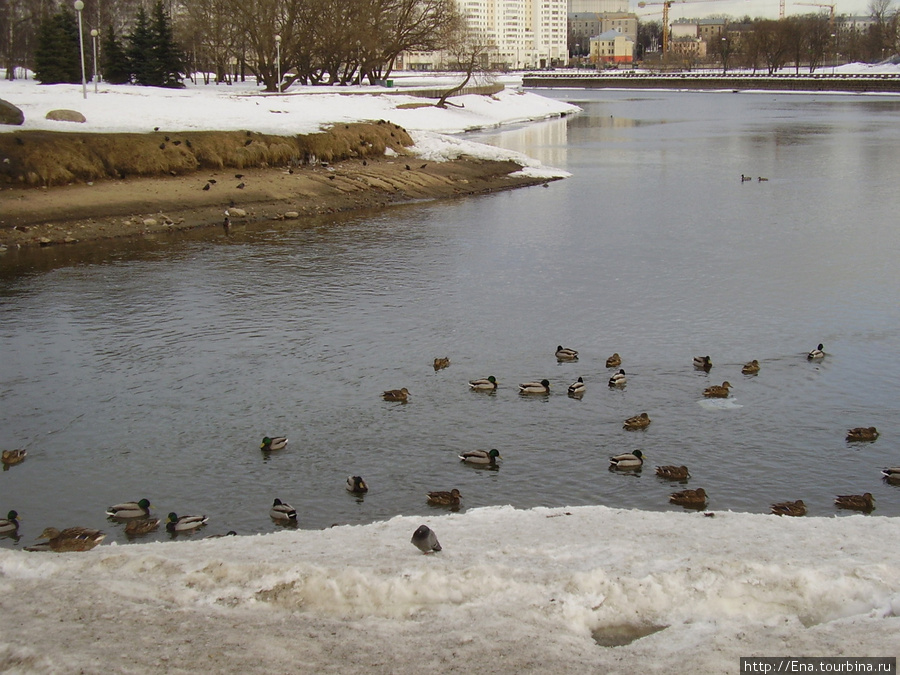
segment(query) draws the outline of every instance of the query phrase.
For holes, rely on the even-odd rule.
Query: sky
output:
[[[444,515],[401,516],[367,525],[207,539],[213,528],[178,541],[99,546],[88,553],[25,553],[44,526],[22,513],[19,545],[0,547],[0,673],[120,672],[125,673],[385,673],[409,675],[438,670],[444,673],[738,673],[740,656],[900,656],[900,520],[877,516],[793,518],[734,512],[645,512],[597,506],[523,510],[500,506]],[[468,142],[459,135],[467,129],[536,120],[574,110],[567,104],[512,89],[494,98],[462,97],[463,109],[396,108],[412,97],[380,94],[343,97],[330,92],[260,96],[224,86],[192,87],[178,92],[142,87],[90,87],[85,100],[80,86],[0,81],[0,96],[25,110],[27,129],[146,131],[153,129],[248,129],[270,133],[297,133],[348,120],[387,119],[410,129],[423,156],[448,157],[460,152],[509,157],[510,152]],[[426,556],[410,543],[411,534],[423,523],[435,532],[443,550]],[[44,120],[46,111],[57,108],[80,109],[89,120],[85,125]],[[552,170],[522,156],[514,155],[536,172]],[[73,526],[61,515],[57,527]]]

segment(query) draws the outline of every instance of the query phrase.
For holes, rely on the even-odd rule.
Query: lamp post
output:
[[[98,41],[99,31],[96,29],[92,29],[91,34],[93,45],[93,77],[95,93],[98,93]]]
[[[84,8],[84,4],[83,0],[75,0],[74,5],[78,19],[78,27],[79,37],[80,55],[82,79],[83,98],[87,99],[86,77],[82,23],[82,12]]]
[[[276,53],[277,75],[277,88],[278,92],[281,92],[281,57],[280,53],[281,39],[282,39],[280,34],[276,34],[274,37],[276,45]]]

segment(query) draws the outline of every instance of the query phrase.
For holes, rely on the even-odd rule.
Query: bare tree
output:
[[[465,88],[476,73],[489,73],[489,55],[496,50],[495,45],[490,44],[483,32],[469,28],[465,24],[465,18],[459,17],[447,34],[447,41],[446,50],[449,56],[451,68],[463,73],[463,78],[460,83],[443,92],[435,106],[443,108],[447,106],[447,99]]]

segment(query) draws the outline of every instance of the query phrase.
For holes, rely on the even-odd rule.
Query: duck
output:
[[[882,469],[883,479],[891,483],[900,483],[900,466],[896,467],[889,467]]]
[[[139,536],[154,531],[159,527],[160,521],[158,518],[137,518],[129,521],[125,527],[125,534],[128,536]]]
[[[118,519],[145,518],[149,516],[150,501],[145,498],[138,501],[134,501],[122,503],[108,507],[106,513],[109,517]]]
[[[619,469],[627,469],[632,470],[641,468],[643,464],[643,454],[641,450],[635,450],[630,453],[623,453],[609,457],[610,464],[610,468]]]
[[[573,361],[578,359],[578,351],[570,348],[565,348],[561,345],[558,345],[556,352],[556,356],[557,360],[562,361]]]
[[[427,526],[423,524],[416,529],[411,538],[411,543],[417,547],[421,551],[425,554],[429,554],[433,552],[440,552],[442,548],[434,532]]]
[[[368,490],[368,486],[361,476],[348,476],[346,484],[346,489],[353,494],[365,494]]]
[[[291,505],[284,503],[280,499],[275,498],[272,506],[269,512],[270,517],[274,520],[281,523],[297,523],[297,512]]]
[[[272,451],[284,449],[288,442],[288,437],[270,437],[266,436],[262,440],[260,447],[261,450],[268,451]]]
[[[707,494],[703,488],[687,489],[673,493],[668,497],[671,503],[693,508],[705,508],[708,500]]]
[[[169,532],[181,532],[192,531],[207,524],[209,518],[205,515],[197,515],[183,516],[179,517],[175,512],[170,512],[167,517],[166,528]]]
[[[622,361],[620,356],[617,352],[612,355],[606,361],[606,368],[620,367]]]
[[[802,499],[797,501],[776,503],[771,505],[771,513],[780,516],[792,516],[797,517],[806,515],[808,509]]]
[[[685,480],[691,477],[687,466],[679,466],[667,465],[665,466],[656,466],[656,475],[662,478],[673,480]]]
[[[693,364],[695,368],[702,369],[707,371],[711,369],[712,365],[711,359],[709,355],[705,356],[699,356],[693,358]]]
[[[493,391],[497,389],[498,384],[496,379],[492,374],[486,378],[476,379],[468,382],[469,386],[472,390],[485,391]]]
[[[624,369],[620,369],[609,378],[608,385],[611,387],[622,387],[626,385],[627,380]]]
[[[458,456],[462,462],[474,465],[485,466],[496,466],[498,460],[503,460],[499,452],[496,448],[489,451],[481,450],[474,450],[464,452]]]
[[[741,372],[748,375],[752,374],[756,374],[760,371],[760,366],[757,360],[754,359],[743,366]]]
[[[433,367],[435,371],[437,371],[446,368],[450,365],[450,361],[449,357],[442,357],[434,359]]]
[[[709,398],[727,398],[729,394],[729,390],[731,386],[729,382],[725,381],[722,385],[713,385],[705,389],[702,396]]]
[[[539,382],[530,382],[519,384],[519,392],[522,394],[548,394],[550,390],[550,382],[546,379],[544,379]]]
[[[627,430],[637,430],[646,428],[651,422],[647,412],[642,413],[628,418],[624,421],[623,428]]]
[[[875,509],[874,498],[871,493],[867,492],[861,495],[847,495],[837,496],[834,501],[835,505],[840,508],[847,509],[858,510],[868,513]]]
[[[821,342],[817,347],[809,352],[807,356],[808,360],[812,360],[824,358],[825,354],[823,350],[825,348]]]
[[[4,450],[0,456],[0,460],[4,466],[10,466],[23,462],[27,454],[27,450],[23,449],[17,449],[13,450]]]
[[[388,390],[383,392],[382,397],[387,401],[407,402],[409,395],[408,389],[404,387],[403,389]]]
[[[54,552],[77,552],[91,550],[100,543],[107,536],[99,530],[82,527],[70,527],[61,531],[53,527],[46,527],[38,538],[48,540],[47,547]]]
[[[580,375],[575,382],[568,386],[568,396],[580,396],[585,393],[586,387],[582,377]]]
[[[867,427],[869,428],[857,427],[848,430],[846,438],[847,442],[868,442],[875,441],[880,435],[875,427]]]
[[[14,510],[10,510],[5,519],[0,519],[0,536],[15,536],[17,533],[19,525],[18,518],[18,512]]]
[[[461,496],[460,491],[455,488],[450,491],[435,491],[427,493],[427,502],[432,505],[449,506],[457,506],[460,504]]]
[[[743,174],[741,174],[741,182],[753,181],[751,176],[746,176]]]

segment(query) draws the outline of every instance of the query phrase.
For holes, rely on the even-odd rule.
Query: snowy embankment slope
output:
[[[881,517],[791,518],[753,514],[652,513],[596,507],[520,510],[494,506],[440,517],[399,517],[368,525],[199,541],[99,547],[88,553],[58,554],[0,550],[0,584],[5,627],[0,638],[0,669],[26,666],[21,672],[55,672],[102,667],[129,672],[186,672],[197,667],[217,672],[330,672],[349,662],[370,672],[417,673],[433,668],[454,672],[645,672],[737,672],[740,655],[897,656],[900,651],[900,567],[897,563],[898,522]],[[434,529],[444,550],[423,556],[408,540],[422,522]]]
[[[0,97],[23,110],[26,122],[21,127],[0,125],[0,131],[39,130],[116,133],[162,131],[249,130],[264,134],[285,135],[315,133],[325,126],[353,122],[387,120],[406,128],[416,143],[413,151],[432,161],[455,158],[463,154],[484,159],[513,159],[538,176],[567,176],[566,172],[549,169],[523,155],[452,136],[469,130],[544,119],[578,112],[577,106],[538,95],[507,89],[493,97],[470,95],[453,98],[454,105],[444,109],[428,105],[429,100],[385,89],[332,87],[300,88],[281,95],[262,95],[253,85],[190,85],[181,91],[146,87],[100,84],[96,94],[91,83],[85,99],[80,85],[39,85],[32,80],[0,81]],[[84,124],[46,120],[46,113],[55,109],[71,109],[82,113],[87,120]]]

